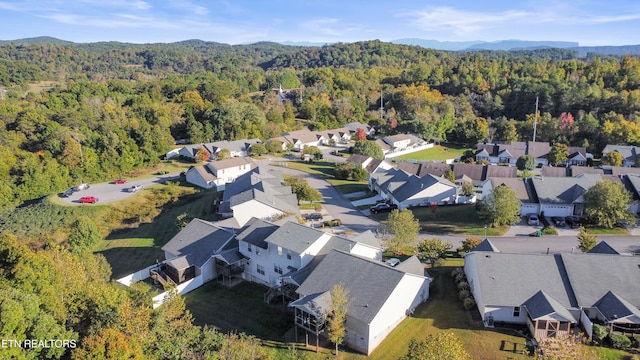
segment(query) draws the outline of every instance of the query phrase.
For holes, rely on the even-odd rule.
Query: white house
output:
[[[423,140],[414,135],[408,134],[395,134],[397,135],[387,136],[382,139],[382,140],[389,145],[392,149],[394,151],[404,150],[410,146],[417,145],[424,143],[427,143]]]
[[[217,211],[224,216],[235,218],[238,223],[242,226],[253,217],[267,219],[287,213],[294,214],[300,214],[297,202],[296,195],[291,192],[291,187],[284,185],[284,180],[281,172],[264,168],[258,167],[249,172],[239,176],[234,182],[227,184],[223,195],[223,199]]]
[[[347,160],[347,162],[351,162],[357,164],[367,171],[369,174],[380,171],[384,171],[394,168],[393,164],[386,160],[382,160],[371,158],[373,157],[357,154],[352,154]]]
[[[252,159],[245,157],[235,157],[217,161],[212,161],[203,166],[195,166],[190,168],[186,173],[186,181],[190,183],[207,189],[216,187],[218,191],[223,191],[226,184],[234,181],[237,177],[250,171],[256,167]]]
[[[603,180],[600,175],[583,173],[575,177],[559,177],[555,178],[543,177],[534,177],[530,179],[538,201],[540,214],[544,213],[544,216],[572,216],[570,215],[582,216],[584,209],[584,200],[582,196],[585,193],[599,181]]]
[[[358,129],[363,129],[367,137],[372,137],[375,133],[375,128],[372,127],[366,124],[363,124],[359,122],[352,122],[345,125],[345,129],[346,127],[352,135],[353,137],[357,133]]]
[[[318,134],[309,130],[307,127],[303,129],[289,132],[283,134],[282,136],[286,141],[291,146],[294,151],[299,151],[303,150],[305,146],[319,146],[328,141],[328,139],[323,138],[322,134]]]
[[[400,322],[413,312],[418,305],[428,299],[431,279],[426,276],[423,265],[414,256],[395,267],[391,267],[379,261],[365,258],[339,250],[332,250],[322,260],[296,291],[300,298],[289,305],[295,309],[295,325],[315,335],[325,333],[327,313],[331,310],[331,290],[335,284],[341,283],[348,292],[348,304],[345,341],[349,347],[368,355],[373,351]]]
[[[206,161],[215,159],[218,152],[223,149],[230,150],[230,157],[244,157],[248,155],[249,148],[254,144],[261,143],[261,140],[257,138],[251,139],[242,139],[230,141],[226,140],[214,142],[197,144],[189,144],[177,149],[174,149],[166,154],[166,158],[169,159],[175,156],[181,156],[190,159],[195,160],[198,152],[201,148],[205,150],[211,155],[208,159],[202,159]]]
[[[530,179],[526,178],[515,178],[493,177],[494,178],[489,178],[482,183],[482,195],[484,199],[491,194],[494,188],[501,186],[505,186],[511,188],[516,193],[521,205],[520,212],[523,216],[529,214],[540,214],[540,204],[535,200],[535,196],[530,196],[533,192]]]
[[[348,128],[340,128],[320,131],[316,131],[317,136],[321,139],[323,145],[331,145],[348,144],[351,140],[352,136]]]
[[[372,191],[376,191],[384,198],[395,204],[401,209],[414,206],[428,206],[435,203],[439,205],[452,204],[456,203],[457,199],[457,186],[446,179],[429,174],[419,177],[394,168],[383,172],[374,173],[369,176],[369,186]]]

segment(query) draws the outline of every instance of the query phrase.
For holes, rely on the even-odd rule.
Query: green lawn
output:
[[[463,205],[455,205],[439,206],[434,209],[430,207],[417,207],[411,209],[415,218],[419,220],[421,225],[422,231],[439,234],[452,234],[478,236],[484,236],[485,229],[484,222],[479,218],[474,204],[465,204]],[[509,227],[486,228],[486,232],[488,236],[499,236],[505,233]],[[371,216],[380,221],[386,221],[388,214],[374,214]]]
[[[405,160],[416,160],[439,161],[444,161],[450,159],[454,159],[463,155],[466,150],[474,150],[469,148],[463,147],[456,145],[436,145],[432,148],[423,150],[396,157],[397,158]]]
[[[254,283],[242,282],[230,288],[213,281],[184,296],[187,307],[194,316],[194,323],[202,326],[207,325],[215,327],[223,332],[243,332],[257,337],[263,340],[277,341],[281,342],[292,341],[293,317],[292,313],[287,312],[286,305],[281,304],[268,304],[263,301],[263,295],[267,292],[268,288]]]
[[[298,170],[320,177],[328,182],[337,189],[340,193],[345,194],[361,191],[365,191],[368,187],[366,181],[359,182],[346,180],[335,179],[333,171],[336,163],[324,161],[307,162],[299,161],[290,161],[286,162],[273,163],[275,165],[292,168]]]

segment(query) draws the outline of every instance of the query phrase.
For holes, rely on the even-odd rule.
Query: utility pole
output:
[[[384,110],[383,97],[383,93],[381,88],[380,95],[380,114],[381,119],[385,118],[384,117]]]

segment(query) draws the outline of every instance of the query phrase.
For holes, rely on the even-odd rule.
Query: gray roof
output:
[[[496,246],[487,238],[486,238],[470,251],[492,252],[500,252]]]
[[[537,293],[527,300],[523,304],[527,309],[529,313],[534,320],[546,316],[553,314],[556,314],[573,323],[577,322],[575,318],[571,314],[563,305],[549,296],[543,291],[538,291]]]
[[[640,308],[640,257],[634,256],[599,254],[563,254],[562,256],[571,286],[578,302],[582,306],[590,306],[598,301],[606,292],[611,291]]]
[[[301,297],[323,293],[331,290],[334,285],[341,282],[349,292],[348,316],[355,318],[367,324],[374,319],[391,294],[405,275],[405,273],[397,269],[387,266],[380,262],[362,258],[337,250],[332,250],[315,269],[297,290]]]
[[[269,235],[264,241],[271,244],[293,251],[295,253],[299,254],[303,252],[325,233],[322,231],[294,222],[287,222]]]
[[[417,257],[414,255],[403,261],[395,267],[398,270],[408,273],[421,276],[425,276],[425,270],[424,266]]]
[[[357,242],[368,245],[373,247],[380,248],[381,246],[380,241],[375,236],[371,230],[366,230],[365,232],[358,234],[354,237],[352,239]]]
[[[440,184],[455,188],[455,184],[444,178],[435,176],[430,174],[428,174],[422,177],[418,177],[414,175],[409,177],[404,180],[400,179],[403,183],[396,187],[392,192],[394,198],[400,202],[404,201],[415,195],[419,192],[436,184]],[[394,185],[394,180],[390,183]]]
[[[605,154],[614,151],[620,153],[625,161],[633,162],[637,158],[640,153],[640,147],[635,146],[623,145],[617,145],[607,144],[601,153]]]
[[[194,166],[190,167],[187,171],[187,173],[191,173],[195,172],[199,174],[200,177],[204,180],[208,182],[217,180],[216,176],[208,166],[203,165],[201,166]]]
[[[264,220],[262,220],[255,218],[251,218],[247,223],[243,229],[236,237],[237,240],[249,243],[256,246],[266,249],[268,246],[265,240],[268,237],[277,230],[279,226]]]
[[[490,178],[491,185],[492,189],[503,185],[510,188],[515,192],[517,197],[522,203],[526,203],[537,202],[531,188],[530,183],[528,179],[518,178]]]
[[[477,265],[479,277],[479,288],[485,305],[509,306],[519,306],[539,291],[543,291],[548,297],[552,298],[567,309],[582,307],[592,307],[610,290],[637,308],[640,306],[640,258],[631,256],[600,254],[571,254],[567,253],[547,255],[541,254],[516,254],[472,252],[465,256],[465,262]]]
[[[288,307],[295,307],[303,309],[306,312],[312,314],[318,318],[321,318],[326,315],[331,311],[332,302],[331,295],[330,291],[314,294],[309,295],[297,300],[290,303]]]
[[[593,248],[588,251],[588,253],[611,254],[614,254],[619,255],[620,253],[612,247],[605,241],[599,241]]]
[[[234,168],[243,165],[248,165],[252,168],[255,168],[256,166],[255,162],[249,157],[232,157],[226,159],[208,162],[206,166],[210,168],[210,169],[214,171],[218,171],[224,169]]]
[[[613,292],[608,291],[595,305],[608,320],[612,320],[624,318],[631,316],[634,316],[640,319],[640,310],[632,304],[630,303]]]
[[[243,139],[231,141],[226,140],[222,141],[215,142],[208,144],[213,151],[213,153],[217,152],[223,149],[227,149],[234,152],[238,152],[247,151],[251,145],[263,142],[257,138],[252,139]]]
[[[166,244],[162,248],[162,250],[174,256],[187,256],[187,261],[192,265],[201,266],[213,255],[224,247],[233,237],[233,233],[219,227],[212,223],[199,219],[194,219],[183,229],[177,234]]]
[[[368,133],[371,129],[371,128],[369,125],[360,123],[361,122],[352,122],[345,125],[345,128],[349,129],[350,131],[355,133],[359,127],[363,129]]]
[[[539,254],[516,254],[477,252],[469,252],[465,257],[465,263],[470,262],[468,258],[473,258],[477,264],[479,277],[479,289],[482,294],[481,298],[486,306],[520,306],[537,292],[542,290],[568,309],[577,305],[574,297],[565,289],[566,275],[559,264],[561,260],[558,256]]]
[[[582,196],[587,190],[594,186],[597,182],[602,180],[602,176],[595,174],[581,174],[580,176],[571,178],[565,177],[550,178],[536,177],[531,178],[532,183],[540,203],[555,203],[570,204],[583,201]]]

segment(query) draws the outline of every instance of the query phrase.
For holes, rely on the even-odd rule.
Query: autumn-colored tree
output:
[[[357,128],[356,131],[355,135],[355,139],[356,141],[361,140],[366,140],[367,138],[365,130],[362,128]]]
[[[563,360],[584,359],[597,358],[598,356],[591,351],[585,344],[587,340],[583,335],[577,336],[570,334],[568,335],[558,335],[554,337],[548,337],[539,342],[536,351],[536,359],[543,360]]]
[[[394,251],[401,251],[406,247],[410,247],[412,248],[416,246],[416,241],[418,237],[420,228],[420,223],[414,216],[410,209],[398,210],[396,209],[391,211],[387,218],[387,225],[390,231],[394,235],[386,242],[387,249]]]
[[[196,153],[195,158],[197,162],[201,162],[204,161],[209,160],[211,155],[209,151],[203,147],[201,147],[203,146],[199,147]]]
[[[603,165],[620,166],[622,166],[623,162],[623,157],[619,152],[615,151],[611,151],[604,154],[601,160]]]
[[[559,126],[561,130],[567,131],[573,129],[574,119],[573,115],[569,112],[562,112],[559,120],[560,124]]]
[[[444,174],[444,178],[448,180],[452,183],[455,183],[455,174],[451,167],[448,167]]]
[[[349,303],[349,292],[342,283],[337,283],[332,288],[330,292],[331,298],[331,305],[328,317],[328,322],[327,327],[329,340],[335,344],[336,357],[338,353],[338,347],[343,341],[346,334],[346,320]]]
[[[579,243],[578,247],[582,252],[587,252],[593,248],[597,243],[597,236],[589,232],[583,227],[581,225],[577,238]]]
[[[555,165],[559,165],[567,160],[569,154],[567,145],[559,142],[556,142],[552,147],[548,154],[548,159],[551,164]]]
[[[467,237],[466,239],[462,241],[461,246],[456,250],[459,252],[466,253],[470,252],[473,248],[477,247],[483,240],[481,238],[473,237]]]
[[[74,352],[74,359],[82,360],[99,359],[110,360],[129,359],[133,360],[138,359],[146,359],[141,346],[136,339],[112,328],[107,328],[102,330],[98,334],[85,338],[81,347]]]
[[[231,153],[229,149],[222,149],[216,153],[216,156],[217,160],[222,160],[227,159],[231,157]]]

